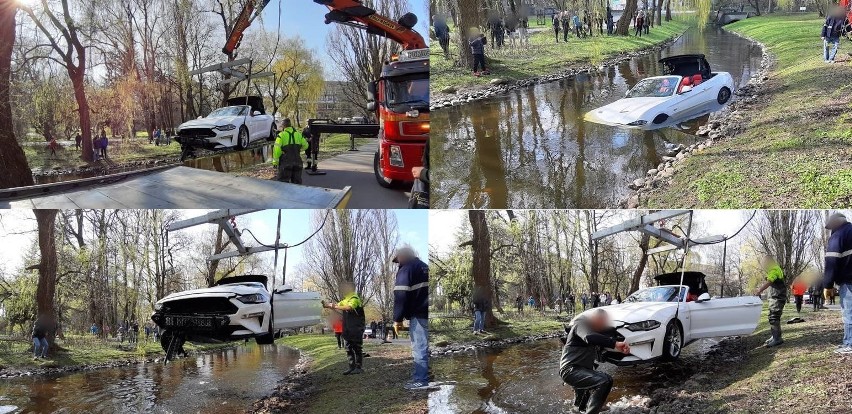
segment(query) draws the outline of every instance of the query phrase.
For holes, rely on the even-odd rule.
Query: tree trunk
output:
[[[650,235],[646,233],[643,233],[640,243],[641,255],[636,269],[632,277],[630,289],[627,295],[631,294],[639,289],[639,285],[641,281],[641,277],[647,264],[648,258],[647,254],[646,254],[649,247],[650,239]]]
[[[480,2],[473,0],[457,0],[458,18],[458,24],[457,28],[458,40],[459,58],[458,65],[467,68],[472,67],[472,56],[468,42],[469,30],[473,27],[477,27],[479,23],[479,18],[478,14],[479,10]]]
[[[615,34],[625,36],[629,35],[630,27],[634,14],[636,13],[638,0],[627,0],[625,6],[624,10],[622,14],[617,22],[615,30]]]
[[[658,26],[660,26],[662,21],[662,4],[663,0],[655,0],[655,4],[656,24]]]
[[[491,242],[485,214],[485,210],[469,210],[469,218],[473,232],[472,246],[473,248],[472,257],[472,274],[474,285],[474,291],[478,291],[487,299],[488,303],[493,303],[493,289],[491,283],[491,254],[490,250]],[[486,310],[485,321],[485,327],[492,327],[496,324],[497,320],[490,307]]]
[[[55,232],[55,220],[58,210],[35,209],[34,213],[36,218],[38,231],[38,240],[40,253],[39,276],[36,295],[38,317],[47,321],[48,331],[47,339],[52,348],[55,338],[56,314],[54,301],[56,286],[57,264],[57,258]]]
[[[17,141],[12,127],[13,121],[10,98],[11,76],[11,61],[16,29],[15,18],[17,10],[17,0],[0,0],[0,126],[0,163],[3,167],[4,174],[0,174],[0,188],[8,188],[33,185],[34,181],[24,152]]]
[[[671,0],[666,0],[665,4],[666,14],[665,20],[667,21],[671,21],[672,20],[671,13],[671,9],[670,4]]]
[[[83,70],[74,70],[68,69],[74,91],[75,99],[78,106],[78,113],[82,139],[82,159],[91,163],[94,159],[92,139],[92,129],[89,106],[85,89],[84,76]],[[81,67],[84,67],[84,58],[80,57]]]

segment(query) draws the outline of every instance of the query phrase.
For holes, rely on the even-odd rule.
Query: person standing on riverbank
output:
[[[845,24],[845,12],[843,8],[838,6],[834,8],[827,17],[821,32],[821,38],[823,41],[823,49],[824,61],[830,64],[834,62],[840,43],[840,38],[842,30]]]
[[[639,10],[636,15],[634,22],[635,36],[637,36],[641,37],[643,31],[644,21],[644,12],[645,11]]]
[[[588,315],[584,315],[575,320],[568,333],[567,339],[563,347],[560,360],[560,376],[564,382],[572,386],[575,391],[574,405],[578,410],[587,414],[595,414],[599,412],[606,402],[608,396],[613,385],[613,379],[609,374],[597,371],[595,362],[598,347],[614,349],[626,355],[630,353],[630,348],[627,343],[618,341],[602,333],[609,327],[609,321],[605,311],[598,309]]]
[[[823,283],[823,288],[827,291],[836,285],[838,286],[843,324],[843,341],[834,352],[839,354],[852,355],[852,226],[843,214],[835,213],[828,218],[825,228],[832,231],[827,244],[825,256],[825,268]]]
[[[556,13],[553,15],[552,22],[554,31],[557,45],[559,42],[559,36],[560,28],[561,24],[560,13]]]
[[[342,318],[335,314],[333,314],[332,324],[332,328],[336,338],[337,344],[338,349],[344,349],[344,344],[342,336],[343,332],[343,323]]]
[[[474,316],[473,333],[474,335],[485,334],[484,327],[484,319],[488,306],[487,299],[483,293],[481,288],[475,287],[472,300],[472,304]]]
[[[761,264],[766,274],[765,278],[766,282],[760,287],[755,290],[754,294],[759,297],[768,287],[770,290],[770,300],[768,316],[768,322],[770,326],[771,336],[765,343],[765,347],[773,347],[783,344],[780,322],[784,307],[787,301],[787,289],[784,282],[784,275],[782,270],[775,259],[769,256],[766,256],[762,259]]]
[[[445,60],[449,58],[449,51],[448,51],[450,36],[450,30],[446,21],[442,16],[433,16],[433,24],[435,35],[439,42],[440,47],[443,51]]]
[[[470,31],[471,35],[468,41],[471,51],[473,62],[473,75],[478,77],[482,74],[488,74],[485,63],[485,57],[484,52],[487,40],[484,34],[480,33],[478,29],[472,28]]]
[[[796,278],[791,286],[791,291],[794,298],[794,301],[797,313],[801,312],[803,302],[804,294],[807,289],[806,283],[802,282],[801,278]]]
[[[363,335],[366,323],[363,303],[359,295],[357,294],[355,284],[350,281],[344,281],[339,284],[339,291],[342,298],[337,304],[322,302],[323,307],[331,309],[337,312],[342,316],[343,326],[343,332],[342,336],[345,341],[346,349],[349,362],[349,369],[342,374],[345,375],[363,374],[362,364],[363,360]]]
[[[405,384],[404,388],[411,391],[425,389],[429,383],[428,308],[429,283],[428,278],[428,266],[418,258],[413,249],[409,247],[403,247],[398,250],[392,262],[399,264],[399,269],[396,275],[394,291],[394,303],[393,318],[395,330],[401,329],[404,319],[409,319],[409,335],[411,342],[414,367],[411,381]]]
[[[39,358],[46,359],[48,353],[49,343],[47,339],[48,332],[47,331],[47,324],[45,318],[41,317],[38,317],[35,322],[32,330],[33,352],[33,359],[37,359]]]

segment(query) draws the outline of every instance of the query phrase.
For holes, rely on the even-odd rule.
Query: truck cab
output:
[[[428,141],[430,127],[429,120],[429,64],[428,49],[415,49],[403,51],[384,64],[380,78],[369,85],[368,102],[368,109],[375,111],[379,122],[379,146],[374,158],[374,171],[378,183],[384,187],[391,187],[396,183],[413,181],[412,167],[422,166],[422,156]]]

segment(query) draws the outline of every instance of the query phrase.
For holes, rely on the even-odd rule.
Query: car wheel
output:
[[[374,174],[377,181],[379,185],[385,188],[390,188],[394,186],[394,181],[385,177],[382,172],[381,168],[379,151],[376,151],[374,158]]]
[[[267,140],[270,141],[270,142],[275,140],[276,136],[276,127],[274,123],[273,123],[270,129],[270,134]]]
[[[246,148],[248,146],[249,142],[249,136],[247,128],[245,126],[241,126],[240,130],[238,134],[237,144],[237,148],[241,150]]]
[[[655,124],[661,124],[666,121],[669,117],[668,115],[663,113],[664,114],[660,114],[655,117],[652,122]]]
[[[674,360],[678,358],[681,353],[683,345],[683,335],[681,325],[675,320],[671,320],[667,325],[664,339],[663,350],[663,358],[666,360]]]
[[[728,102],[731,96],[731,90],[727,87],[722,87],[719,92],[717,98],[717,102],[720,104],[724,104]]]

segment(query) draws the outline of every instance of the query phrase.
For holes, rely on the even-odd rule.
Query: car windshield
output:
[[[404,78],[397,80],[393,79],[387,82],[387,95],[388,103],[392,105],[410,104],[414,106],[424,106],[428,107],[429,101],[429,78]]]
[[[673,95],[677,87],[680,78],[676,76],[666,77],[646,78],[637,83],[628,93],[626,97],[629,98],[654,97],[667,97]]]
[[[675,286],[663,286],[659,287],[653,287],[639,290],[626,298],[624,302],[628,303],[635,302],[676,302],[678,297],[677,293],[679,289]],[[680,287],[681,296],[682,298],[686,291],[686,287]]]
[[[211,112],[207,117],[210,118],[214,117],[235,116],[242,116],[246,114],[247,106],[229,106],[227,107],[219,108]]]

